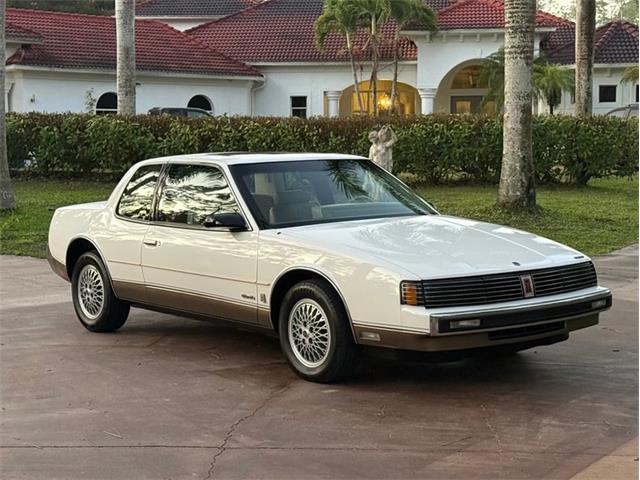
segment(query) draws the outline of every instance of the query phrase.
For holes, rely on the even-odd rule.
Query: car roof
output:
[[[207,162],[230,165],[248,163],[263,163],[308,160],[366,160],[366,158],[354,155],[331,153],[273,153],[269,152],[265,153],[229,152],[218,152],[214,153],[208,153],[181,155],[151,159],[139,163],[138,165],[169,162],[176,163],[185,163],[196,162],[200,163]]]

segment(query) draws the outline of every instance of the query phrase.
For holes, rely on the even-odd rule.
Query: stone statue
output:
[[[369,158],[375,163],[389,172],[392,172],[393,166],[392,150],[394,145],[397,141],[397,137],[389,125],[385,125],[379,131],[373,130],[369,133],[369,139],[372,144],[369,151]]]

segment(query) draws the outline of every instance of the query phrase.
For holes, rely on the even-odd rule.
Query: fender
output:
[[[269,315],[273,326],[273,318],[271,318],[271,309],[273,293],[274,288],[283,276],[292,271],[307,271],[315,274],[321,277],[331,285],[338,294],[344,306],[349,323],[350,328],[354,341],[358,344],[352,317],[348,305],[344,296],[334,280],[325,272],[315,267],[304,265],[306,266],[290,266],[280,272],[271,284],[269,295]]]

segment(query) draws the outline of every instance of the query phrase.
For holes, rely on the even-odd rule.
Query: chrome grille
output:
[[[521,276],[530,275],[533,281],[535,297],[548,296],[578,290],[598,285],[595,269],[591,261],[572,265],[543,269],[500,274],[432,280],[426,280],[422,282],[424,305],[429,308],[476,305],[511,301],[525,298],[521,282]]]

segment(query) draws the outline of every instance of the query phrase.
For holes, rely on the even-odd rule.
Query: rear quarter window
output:
[[[139,168],[130,180],[124,190],[118,204],[116,212],[119,216],[135,220],[146,221],[150,221],[154,193],[158,180],[161,168],[161,165],[147,165]]]

